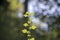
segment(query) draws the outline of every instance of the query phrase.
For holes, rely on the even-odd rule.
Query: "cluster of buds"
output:
[[[34,36],[33,38],[30,31],[31,30],[35,30],[37,27],[35,25],[31,25],[31,23],[33,22],[29,21],[34,19],[28,18],[28,21],[22,25],[25,27],[22,31],[22,33],[27,34],[28,39],[26,40],[35,40]],[[26,12],[24,15],[24,17],[27,17],[32,15],[33,17],[34,13],[33,12],[29,13],[30,12]]]

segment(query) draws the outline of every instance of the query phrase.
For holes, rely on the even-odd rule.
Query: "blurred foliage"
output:
[[[17,10],[18,8],[22,8],[23,6],[24,5],[20,2],[18,1],[20,0],[7,0],[10,4],[9,5],[9,9],[12,10]]]
[[[17,0],[0,0],[0,40],[27,40],[26,34],[23,35],[21,31],[24,27],[23,27],[22,23],[23,25],[27,20],[27,18],[19,18],[17,17],[17,13],[18,11],[21,12],[23,11],[19,11],[18,8],[22,9],[20,8],[24,9],[24,5],[20,2]],[[36,32],[37,31],[30,31],[33,33],[31,33],[36,39],[37,40],[60,40],[60,28],[58,27],[54,29],[53,29],[51,34],[45,33],[47,34],[41,35]],[[57,21],[53,23],[52,26],[57,23],[58,24],[60,24],[60,17],[55,20]],[[42,19],[43,21],[43,18]],[[51,25],[50,24],[50,26],[51,26]]]
[[[23,19],[18,19],[17,17],[17,13],[18,9],[16,12],[16,8],[17,10],[20,6],[22,9],[22,3],[21,3],[16,0],[8,0],[10,1],[4,0],[0,0],[0,40],[25,40],[22,38],[26,38],[25,37],[21,32],[20,30],[23,28],[22,27],[23,21],[22,23]],[[21,23],[21,24],[20,25],[20,23]],[[20,29],[20,28],[21,28],[21,29]]]

